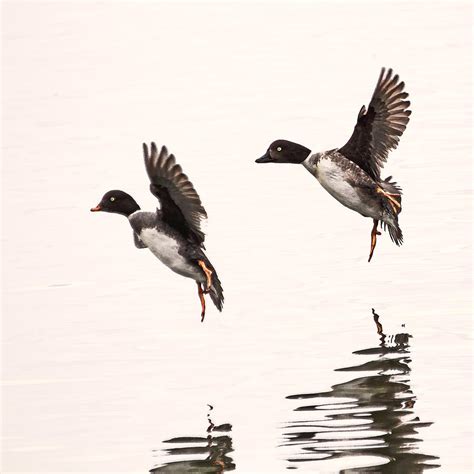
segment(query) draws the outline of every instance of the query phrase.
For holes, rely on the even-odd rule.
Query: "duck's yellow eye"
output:
[[[113,197],[110,197],[110,200],[111,202],[115,201],[115,197],[111,196]]]
[[[277,151],[280,152],[282,151],[282,148],[281,147],[277,147]]]

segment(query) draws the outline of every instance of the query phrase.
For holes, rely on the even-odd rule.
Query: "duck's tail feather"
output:
[[[380,187],[389,195],[384,201],[384,217],[382,224],[384,230],[388,230],[391,240],[398,246],[402,245],[403,241],[403,235],[398,222],[398,216],[402,209],[401,202],[402,204],[402,188],[394,181],[392,181],[392,176],[389,176],[379,183]]]
[[[401,229],[398,223],[398,216],[391,216],[391,219],[382,222],[383,229],[388,231],[391,239],[397,246],[401,246],[403,242],[403,234]]]
[[[214,304],[219,311],[222,311],[224,299],[223,290],[222,286],[216,271],[214,267],[211,263],[208,257],[204,253],[202,248],[198,248],[200,249],[195,249],[194,258],[196,259],[196,263],[203,262],[207,268],[212,272],[211,277],[211,287],[209,290],[209,294]],[[205,289],[206,285],[204,282],[203,286]],[[204,272],[202,276],[206,276]]]
[[[214,304],[219,311],[222,311],[223,307],[224,300],[223,289],[221,283],[217,274],[215,270],[213,270],[212,278],[212,285],[209,294]]]
[[[209,294],[214,304],[219,311],[222,311],[223,307],[224,300],[223,289],[219,278],[217,273],[215,269],[207,257],[202,253],[205,259],[206,265],[212,272],[211,279],[211,287],[209,291]]]

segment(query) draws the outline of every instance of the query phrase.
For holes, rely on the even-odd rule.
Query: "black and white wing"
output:
[[[380,171],[387,159],[389,151],[397,147],[401,136],[405,130],[411,113],[408,109],[410,102],[405,100],[409,94],[403,91],[405,82],[399,82],[399,75],[392,76],[393,70],[382,68],[380,76],[367,110],[364,105],[360,110],[354,131],[348,142],[338,151],[361,168],[375,180],[380,181]]]
[[[152,141],[150,153],[147,145],[143,144],[145,164],[150,181],[150,191],[159,199],[161,206],[161,216],[164,221],[177,230],[192,242],[202,246],[205,239],[201,226],[202,221],[207,219],[207,214],[196,191],[187,176],[182,170],[181,166],[177,164],[173,154],[169,154],[167,149],[164,145],[158,154],[156,144]]]

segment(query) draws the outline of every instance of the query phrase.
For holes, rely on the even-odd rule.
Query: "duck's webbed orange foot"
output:
[[[376,244],[377,239],[377,235],[381,235],[381,233],[377,231],[377,227],[379,221],[374,219],[374,224],[371,233],[371,244],[370,253],[369,255],[368,262],[370,262],[372,258]]]
[[[213,271],[208,268],[203,260],[198,260],[199,265],[203,271],[206,277],[206,287],[204,291],[204,293],[208,293],[210,291],[212,284],[212,277]]]
[[[395,198],[400,197],[400,194],[390,193],[389,193],[381,188],[382,187],[377,187],[377,193],[382,195],[388,199],[391,206],[395,214],[399,213],[401,209],[401,204]]]
[[[201,322],[203,322],[205,317],[206,307],[205,299],[204,297],[204,293],[199,282],[197,282],[198,292],[202,308],[201,317]]]

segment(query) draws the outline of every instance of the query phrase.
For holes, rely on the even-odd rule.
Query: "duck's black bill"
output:
[[[103,209],[99,206],[101,205],[97,205],[97,206],[90,209],[91,212],[97,212],[102,210]]]
[[[271,162],[273,161],[268,153],[266,153],[266,154],[259,158],[260,159],[255,160],[256,163],[266,163]]]

